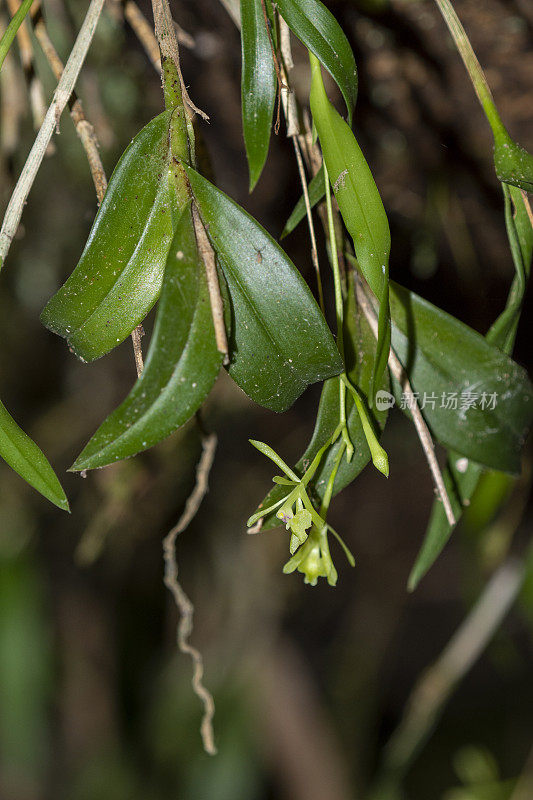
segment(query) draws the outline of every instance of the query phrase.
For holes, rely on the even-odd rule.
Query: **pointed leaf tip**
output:
[[[0,457],[30,485],[56,506],[62,510],[70,512],[69,504],[64,491],[54,471],[45,455],[38,446],[18,425],[0,400]]]

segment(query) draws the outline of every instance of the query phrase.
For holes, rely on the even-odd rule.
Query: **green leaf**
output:
[[[89,442],[71,469],[80,470],[101,467],[149,448],[166,437],[183,424],[196,412],[214,384],[222,362],[222,355],[217,351],[204,266],[198,252],[189,203],[180,216],[165,268],[164,280],[153,334],[143,373],[124,402],[106,419]]]
[[[504,186],[506,226],[516,273],[510,290],[506,307],[489,331],[486,337],[487,341],[509,355],[512,352],[525,289],[529,278],[533,249],[533,230],[520,189]],[[471,460],[465,465],[465,459],[451,450],[448,454],[446,466],[443,470],[443,477],[457,522],[459,522],[465,507],[469,504],[483,472],[483,468]],[[409,589],[413,590],[428,571],[448,541],[455,527],[449,524],[441,503],[435,500],[422,547],[414,564],[408,583]],[[514,205],[514,214],[510,206],[510,198]]]
[[[407,289],[391,282],[392,345],[409,376],[414,392],[419,392],[421,401],[426,393],[423,414],[432,432],[439,442],[471,460],[490,468],[516,474],[520,471],[520,455],[533,414],[533,389],[525,371],[500,350],[488,344],[482,336],[461,322]],[[443,394],[448,397],[452,393],[456,393],[457,409],[441,406]],[[473,394],[476,401],[474,406],[466,408]],[[398,385],[394,382],[396,396],[400,391]],[[435,396],[434,408],[428,398]]]
[[[56,475],[46,457],[37,445],[17,424],[0,401],[0,457],[28,483],[45,497],[62,510],[69,511],[68,501]]]
[[[246,394],[259,404],[278,412],[286,411],[309,384],[340,373],[343,367],[335,342],[325,320],[301,275],[281,248],[257,222],[226,195],[190,167],[185,167],[201,215],[225,276],[232,304],[233,327],[230,339],[231,361],[228,372]]]
[[[242,112],[244,136],[250,175],[250,192],[254,188],[260,176],[268,154],[277,84],[269,35],[265,22],[261,0],[241,0],[242,77],[241,82]]]
[[[513,140],[503,126],[498,130],[494,132],[495,137],[494,160],[496,174],[500,181],[520,188],[528,192],[533,192],[533,156]]]
[[[20,26],[28,13],[33,2],[33,0],[23,0],[13,16],[8,26],[0,40],[0,70],[2,65]]]
[[[308,190],[310,206],[312,208],[322,200],[325,194],[323,165],[311,180],[308,186]],[[286,223],[280,238],[282,239],[294,230],[295,228],[306,215],[306,209],[305,200],[302,194]]]
[[[364,316],[356,309],[352,291],[350,292],[345,310],[345,334],[344,343],[348,377],[357,388],[363,400],[368,404],[368,396],[374,365],[376,341]],[[340,406],[339,378],[333,378],[325,382],[321,396],[313,435],[306,450],[296,465],[295,471],[301,475],[309,465],[317,453],[333,434],[339,422]],[[348,429],[355,453],[349,463],[344,457],[339,466],[334,484],[333,495],[337,494],[354,480],[369,462],[371,456],[359,415],[349,394],[346,399]],[[343,439],[339,438],[327,451],[310,483],[310,488],[321,500]],[[267,508],[286,496],[288,492],[285,486],[276,485],[265,498],[260,506]],[[375,430],[380,432],[384,429],[388,412],[387,408],[378,411],[375,406],[369,414]],[[264,520],[263,531],[278,526],[279,520],[272,513]],[[379,389],[388,392],[389,388],[388,372],[384,372]]]
[[[176,212],[176,196],[169,179],[169,127],[172,112],[168,111],[155,118],[142,129],[123,154],[113,174],[78,265],[67,281],[48,303],[42,313],[41,319],[45,326],[65,338],[76,355],[84,361],[91,361],[105,354],[126,338],[148,313],[159,295],[166,259],[172,238]]]
[[[335,80],[345,100],[350,125],[357,97],[358,84],[356,63],[351,47],[343,31],[333,15],[319,0],[278,0],[276,4],[281,15],[296,36],[300,39],[310,52],[314,54]]]
[[[352,238],[359,267],[368,284],[379,301],[378,340],[374,379],[376,387],[387,366],[390,344],[390,326],[388,292],[388,266],[391,242],[388,222],[381,198],[369,167],[351,129],[330,102],[325,91],[319,62],[310,55],[312,74],[310,100],[312,114],[320,142],[324,159],[343,220]],[[373,393],[371,388],[371,402]]]

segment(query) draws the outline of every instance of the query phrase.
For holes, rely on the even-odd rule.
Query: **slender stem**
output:
[[[284,19],[278,15],[279,25],[279,38],[281,59],[280,68],[283,81],[283,86],[281,92],[281,98],[287,129],[287,137],[291,138],[299,135],[300,129],[297,104],[294,92],[290,89],[289,76],[294,66],[291,47],[290,30]]]
[[[323,290],[314,225],[306,176],[298,138],[296,135],[292,137],[300,179],[302,187],[308,225],[311,243],[311,255],[316,277],[319,303],[322,313],[325,314],[325,310]]]
[[[337,344],[342,357],[344,361],[343,322],[343,301],[341,281],[339,266],[337,244],[333,217],[329,177],[325,161],[323,163],[324,171],[325,191],[329,237],[329,243],[331,255],[331,261],[334,278],[335,304],[337,328]]]
[[[306,174],[299,140],[300,132],[297,104],[294,92],[290,89],[289,74],[294,66],[293,62],[289,27],[283,18],[279,17],[281,68],[284,86],[281,92],[282,104],[287,127],[287,137],[292,139],[304,200],[311,244],[311,257],[316,276],[319,305],[325,315],[325,307],[314,224],[310,201]]]
[[[138,378],[141,377],[144,367],[141,339],[144,334],[144,330],[142,325],[138,325],[131,333],[132,343],[134,354],[135,364]]]
[[[280,114],[282,91],[283,88],[287,89],[282,79],[279,62],[272,38],[272,34],[266,9],[265,0],[260,0],[262,8],[263,16],[270,47],[275,70],[278,87],[276,111],[276,119],[274,129],[276,136],[279,132],[280,124]]]
[[[74,124],[79,138],[85,150],[99,205],[102,201],[107,188],[107,180],[99,152],[99,144],[93,127],[85,115],[81,101],[73,90],[69,103],[71,118]],[[62,62],[49,36],[40,8],[39,8],[34,19],[34,31],[36,37],[57,81],[61,79],[64,69]]]
[[[158,45],[152,29],[148,21],[144,16],[136,4],[130,0],[124,4],[124,16],[140,41],[150,61],[159,74],[161,67],[160,55]]]
[[[346,443],[344,440],[340,445],[338,452],[335,458],[334,464],[328,480],[320,508],[320,515],[325,521],[332,497],[335,479],[346,448]]]
[[[166,59],[170,59],[174,64],[181,86],[181,95],[188,109],[192,112],[199,114],[203,119],[208,120],[208,115],[196,106],[190,98],[186,89],[181,72],[178,43],[175,29],[170,11],[168,0],[152,0],[152,5],[156,38],[159,46],[162,65]]]
[[[56,90],[52,101],[10,199],[0,232],[0,267],[3,265],[18,227],[26,200],[36,177],[49,143],[63,111],[68,102],[90,46],[105,0],[91,0],[87,13]]]
[[[438,462],[435,455],[434,447],[430,432],[421,413],[418,402],[402,365],[391,346],[389,353],[388,365],[393,375],[398,381],[408,398],[414,424],[427,460],[437,492],[442,502],[447,519],[450,525],[456,525],[455,517]],[[358,302],[369,324],[376,339],[378,338],[378,319],[366,290],[357,274],[355,273],[355,283]]]
[[[29,31],[28,23],[24,19],[17,32],[17,37],[19,53],[28,90],[28,95],[30,103],[34,128],[38,130],[43,122],[46,112],[46,104],[43,86],[35,68],[34,46]],[[7,6],[14,17],[22,5],[19,0],[7,0]],[[36,0],[32,13],[40,8],[40,0]],[[50,144],[48,149],[49,155],[52,151],[54,146]]]
[[[498,112],[489,86],[482,68],[477,58],[461,22],[454,9],[450,0],[435,0],[438,7],[446,23],[459,53],[468,72],[477,95],[486,115],[495,137],[499,134],[508,135]]]
[[[177,169],[173,172],[176,192],[180,203],[188,200],[189,190],[180,162],[190,163],[194,145],[191,126],[187,124],[187,113],[184,103],[198,111],[188,98],[180,68],[179,49],[174,27],[167,0],[152,0],[156,38],[160,47],[163,87],[166,108],[173,109],[170,130],[171,153]],[[203,223],[195,205],[193,203],[193,219],[198,249],[205,267],[217,348],[224,357],[224,364],[229,364],[228,345],[224,317],[224,309],[217,271],[215,254],[209,240]]]
[[[345,359],[343,322],[344,318],[342,281],[340,273],[336,234],[333,216],[329,176],[325,161],[323,162],[328,231],[331,263],[334,277],[335,302],[337,331],[337,344],[343,363]],[[346,456],[349,463],[352,459],[354,450],[347,427],[346,402],[346,388],[341,378],[339,382],[339,400],[341,431],[342,437],[346,446]]]

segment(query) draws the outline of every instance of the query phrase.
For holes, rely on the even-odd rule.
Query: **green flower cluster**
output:
[[[305,583],[315,586],[319,577],[325,577],[331,586],[335,586],[337,581],[337,572],[333,564],[328,544],[328,530],[336,537],[342,546],[351,565],[355,564],[353,556],[339,536],[326,521],[327,505],[321,504],[320,513],[314,507],[307,490],[308,485],[315,473],[324,452],[330,446],[331,440],[319,450],[309,467],[301,478],[267,445],[261,442],[250,440],[253,445],[283,470],[286,476],[274,476],[273,482],[288,487],[289,491],[285,497],[271,506],[260,510],[250,517],[247,524],[251,526],[259,519],[277,509],[276,515],[285,525],[286,529],[291,533],[289,547],[291,557],[282,570],[287,574],[297,570],[303,574]]]

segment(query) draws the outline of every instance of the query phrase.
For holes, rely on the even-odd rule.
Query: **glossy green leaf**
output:
[[[268,154],[277,84],[269,35],[265,22],[261,0],[241,0],[242,79],[241,86],[243,129],[250,176],[250,191],[252,191],[260,176]]]
[[[374,380],[377,386],[387,366],[390,344],[390,326],[388,292],[388,266],[391,242],[388,222],[380,195],[369,167],[351,129],[338,113],[327,97],[322,79],[320,65],[315,57],[311,56],[311,68],[312,72],[310,102],[313,119],[318,135],[324,159],[343,220],[353,240],[355,252],[360,270],[379,301],[379,328]]]
[[[0,401],[0,457],[28,483],[45,497],[61,509],[68,511],[69,507],[68,501],[56,475],[46,457],[37,445],[17,424]]]
[[[433,434],[438,441],[463,456],[487,467],[515,474],[519,472],[521,451],[533,414],[533,389],[525,371],[500,350],[488,344],[482,336],[461,322],[407,289],[391,282],[392,344],[424,406],[423,414]],[[457,408],[443,406],[442,397],[448,398],[451,392],[456,394]],[[397,397],[400,389],[394,381]]]
[[[345,306],[345,331],[344,344],[348,375],[352,383],[358,390],[364,402],[368,404],[368,396],[374,365],[376,341],[365,317],[356,310],[352,291]],[[333,378],[325,382],[321,396],[313,435],[307,448],[295,467],[297,473],[302,474],[320,449],[332,435],[339,423],[340,405],[339,378]],[[332,494],[337,494],[354,480],[369,462],[371,456],[360,418],[349,394],[346,400],[348,430],[354,449],[354,454],[350,462],[343,458],[338,469]],[[342,442],[340,437],[327,451],[310,484],[310,488],[321,500]],[[276,485],[262,501],[261,506],[267,508],[287,495],[287,487]],[[369,415],[376,432],[384,429],[388,412],[387,408],[380,410],[373,408]],[[269,514],[262,525],[264,530],[276,527],[281,523],[275,514]],[[388,371],[381,378],[380,390],[389,391]]]
[[[356,63],[351,47],[343,31],[333,15],[319,0],[277,0],[277,8],[295,35],[300,39],[310,52],[314,54],[337,83],[345,100],[350,125],[357,97],[358,84]]]
[[[169,180],[169,131],[171,112],[167,111],[155,118],[142,129],[123,154],[111,178],[108,189],[97,215],[79,263],[70,277],[43,310],[41,318],[46,327],[66,338],[74,353],[84,361],[90,361],[102,356],[126,338],[152,307],[160,292],[166,258],[172,238],[176,212],[176,197]]]
[[[189,204],[183,211],[178,223],[165,268],[164,280],[153,334],[143,373],[124,402],[108,417],[91,439],[71,469],[80,470],[101,467],[149,448],[166,437],[183,424],[196,412],[214,384],[222,362],[222,355],[217,351],[204,266],[199,256]]]
[[[325,194],[324,181],[324,175],[323,166],[321,166],[318,172],[311,180],[308,186],[308,190],[310,206],[312,208],[322,200]],[[294,230],[296,227],[306,215],[306,209],[305,200],[302,194],[286,223],[280,238],[282,239]]]
[[[308,385],[340,373],[343,367],[335,342],[325,320],[301,275],[282,249],[258,223],[232,200],[191,168],[186,167],[188,178],[211,242],[216,252],[225,276],[232,306],[233,328],[230,339],[230,375],[249,397],[259,404],[278,412],[286,411]]]
[[[533,229],[520,190],[514,187],[504,187],[506,226],[515,268],[515,277],[512,284],[506,307],[489,331],[486,338],[490,343],[509,355],[512,351],[524,294],[530,272],[533,249]],[[443,471],[443,476],[457,523],[459,521],[465,507],[469,504],[484,469],[473,461],[467,461],[454,451],[448,453],[447,462]],[[413,590],[421,579],[428,571],[448,541],[455,527],[449,524],[441,503],[435,500],[422,547],[418,555],[409,578],[409,588]],[[514,206],[514,213],[511,207],[511,198]]]
[[[497,176],[500,181],[522,189],[528,192],[533,192],[533,156],[513,140],[502,126],[495,134],[494,163]]]

